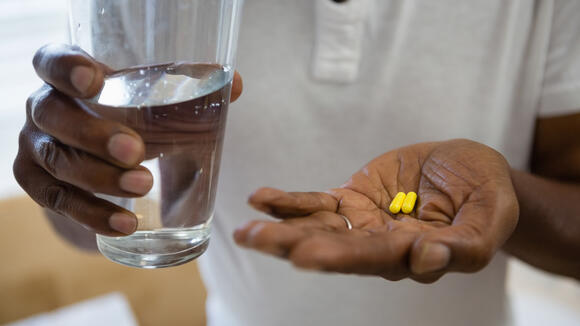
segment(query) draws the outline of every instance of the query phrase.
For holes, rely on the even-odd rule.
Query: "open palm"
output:
[[[248,200],[255,209],[284,220],[280,222],[254,221],[237,230],[234,236],[237,244],[288,259],[299,267],[333,272],[378,275],[390,280],[396,280],[409,277],[421,282],[433,282],[449,271],[473,272],[483,268],[512,233],[518,221],[518,204],[511,181],[509,165],[501,155],[487,146],[467,140],[454,140],[445,142],[423,143],[394,150],[376,158],[352,176],[346,184],[326,192],[301,192],[289,193],[270,188],[259,189]],[[393,215],[387,209],[396,193],[415,191],[419,197],[415,210],[408,215],[402,214]],[[352,229],[348,229],[342,214],[352,223]]]

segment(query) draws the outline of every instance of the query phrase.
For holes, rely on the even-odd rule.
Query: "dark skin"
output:
[[[435,281],[448,272],[475,272],[486,266],[496,252],[501,249],[539,268],[580,279],[580,186],[574,183],[580,180],[580,115],[538,120],[532,159],[533,174],[512,170],[500,153],[484,145],[467,140],[423,143],[392,150],[373,160],[341,187],[325,192],[290,193],[270,188],[259,189],[248,201],[255,208],[282,221],[253,221],[237,230],[233,238],[240,245],[290,260],[294,265],[307,269],[380,276],[390,280],[408,278],[427,283]],[[90,247],[92,233],[70,223],[72,219],[98,233],[110,235],[130,234],[134,230],[132,222],[110,223],[115,212],[129,219],[135,219],[132,213],[93,196],[92,191],[122,196],[137,196],[148,191],[148,182],[126,182],[125,173],[132,171],[148,173],[139,164],[146,154],[142,135],[121,124],[87,115],[72,98],[90,98],[98,92],[107,70],[79,50],[63,46],[50,46],[39,50],[34,61],[36,72],[48,85],[32,95],[27,104],[27,122],[20,136],[20,151],[13,168],[17,179],[33,199],[53,213],[49,214],[56,228],[67,238]],[[416,191],[420,197],[417,209],[409,215],[386,213],[392,197],[399,191]],[[241,94],[241,78],[236,74],[232,92],[233,100]],[[74,69],[79,64],[92,70],[91,79]],[[111,140],[117,134],[128,135],[134,142]],[[340,215],[346,216],[354,225],[349,231]]]
[[[100,234],[119,236],[135,232],[136,218],[133,213],[94,196],[93,192],[125,197],[134,197],[147,193],[153,184],[150,172],[138,164],[146,157],[143,135],[123,124],[96,116],[88,112],[75,100],[94,97],[102,86],[105,74],[111,70],[96,62],[80,49],[63,45],[49,45],[40,49],[35,55],[33,63],[37,73],[47,84],[30,97],[27,102],[27,120],[19,139],[20,149],[14,165],[14,174],[19,183],[37,203],[51,211],[49,215],[58,230],[78,230],[74,238],[81,238],[87,234],[76,226],[63,225],[58,215],[66,216]],[[240,76],[236,72],[232,89],[232,100],[237,99],[241,93],[242,85]],[[111,225],[110,219],[117,212],[118,223]],[[74,74],[75,67],[82,67],[81,73]],[[74,85],[73,81],[80,85],[83,91]],[[89,69],[93,76],[86,74]]]
[[[485,266],[499,248],[509,237],[517,224],[518,206],[510,178],[508,165],[500,154],[483,145],[465,140],[454,140],[449,142],[424,143],[406,147],[389,152],[373,160],[341,187],[326,193],[286,193],[271,189],[261,189],[250,198],[250,204],[259,210],[284,219],[285,223],[253,222],[236,232],[235,238],[240,244],[290,259],[296,265],[306,268],[361,274],[378,275],[390,280],[397,280],[409,277],[422,282],[432,282],[448,271],[474,272]],[[399,191],[416,191],[421,201],[416,210],[409,215],[387,213],[390,202]],[[346,215],[353,225],[353,230],[346,230],[345,224],[336,214]]]

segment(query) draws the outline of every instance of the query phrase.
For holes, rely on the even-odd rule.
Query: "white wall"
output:
[[[0,82],[0,148],[0,198],[22,193],[12,175],[12,163],[17,151],[17,142],[18,134],[25,120],[25,102],[29,94],[42,84],[36,76],[31,64],[33,55],[36,49],[42,45],[51,42],[66,42],[67,37],[66,30],[66,0],[0,0],[0,71],[2,75]]]

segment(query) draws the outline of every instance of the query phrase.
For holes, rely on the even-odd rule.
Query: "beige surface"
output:
[[[110,262],[100,255],[81,252],[72,247],[57,236],[42,216],[39,207],[29,199],[21,197],[0,202],[0,325],[35,314],[48,311],[82,300],[115,291],[122,292],[128,299],[140,325],[205,325],[204,309],[205,293],[195,262],[178,267],[158,270],[140,270],[121,266]]]

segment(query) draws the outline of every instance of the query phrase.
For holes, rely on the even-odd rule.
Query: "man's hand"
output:
[[[491,148],[468,140],[453,140],[448,142],[423,143],[391,151],[373,160],[341,187],[324,193],[289,193],[269,188],[261,188],[250,197],[249,202],[256,209],[284,220],[280,222],[253,221],[236,231],[234,235],[236,242],[243,246],[288,259],[297,266],[308,269],[382,276],[390,281],[409,277],[420,282],[433,282],[449,271],[474,272],[486,266],[496,252],[510,236],[518,222],[518,204],[510,176],[510,169],[504,158]],[[415,191],[420,196],[415,210],[409,215],[399,214],[393,215],[387,210],[392,198],[399,192]],[[347,216],[354,228],[350,231],[340,215]]]
[[[27,119],[20,135],[19,152],[14,164],[15,177],[24,190],[40,205],[60,215],[69,217],[98,233],[115,236],[130,234],[136,230],[137,222],[134,214],[105,200],[95,197],[93,192],[124,197],[137,197],[146,194],[151,188],[153,181],[150,171],[138,164],[145,158],[146,145],[143,140],[143,135],[121,123],[101,118],[84,109],[78,99],[87,99],[96,95],[103,86],[104,78],[112,70],[97,62],[79,48],[62,45],[49,45],[42,48],[36,53],[33,62],[36,72],[47,83],[27,100]],[[231,96],[232,101],[238,98],[242,90],[241,77],[236,72]],[[56,226],[60,230],[66,230],[70,228]]]

